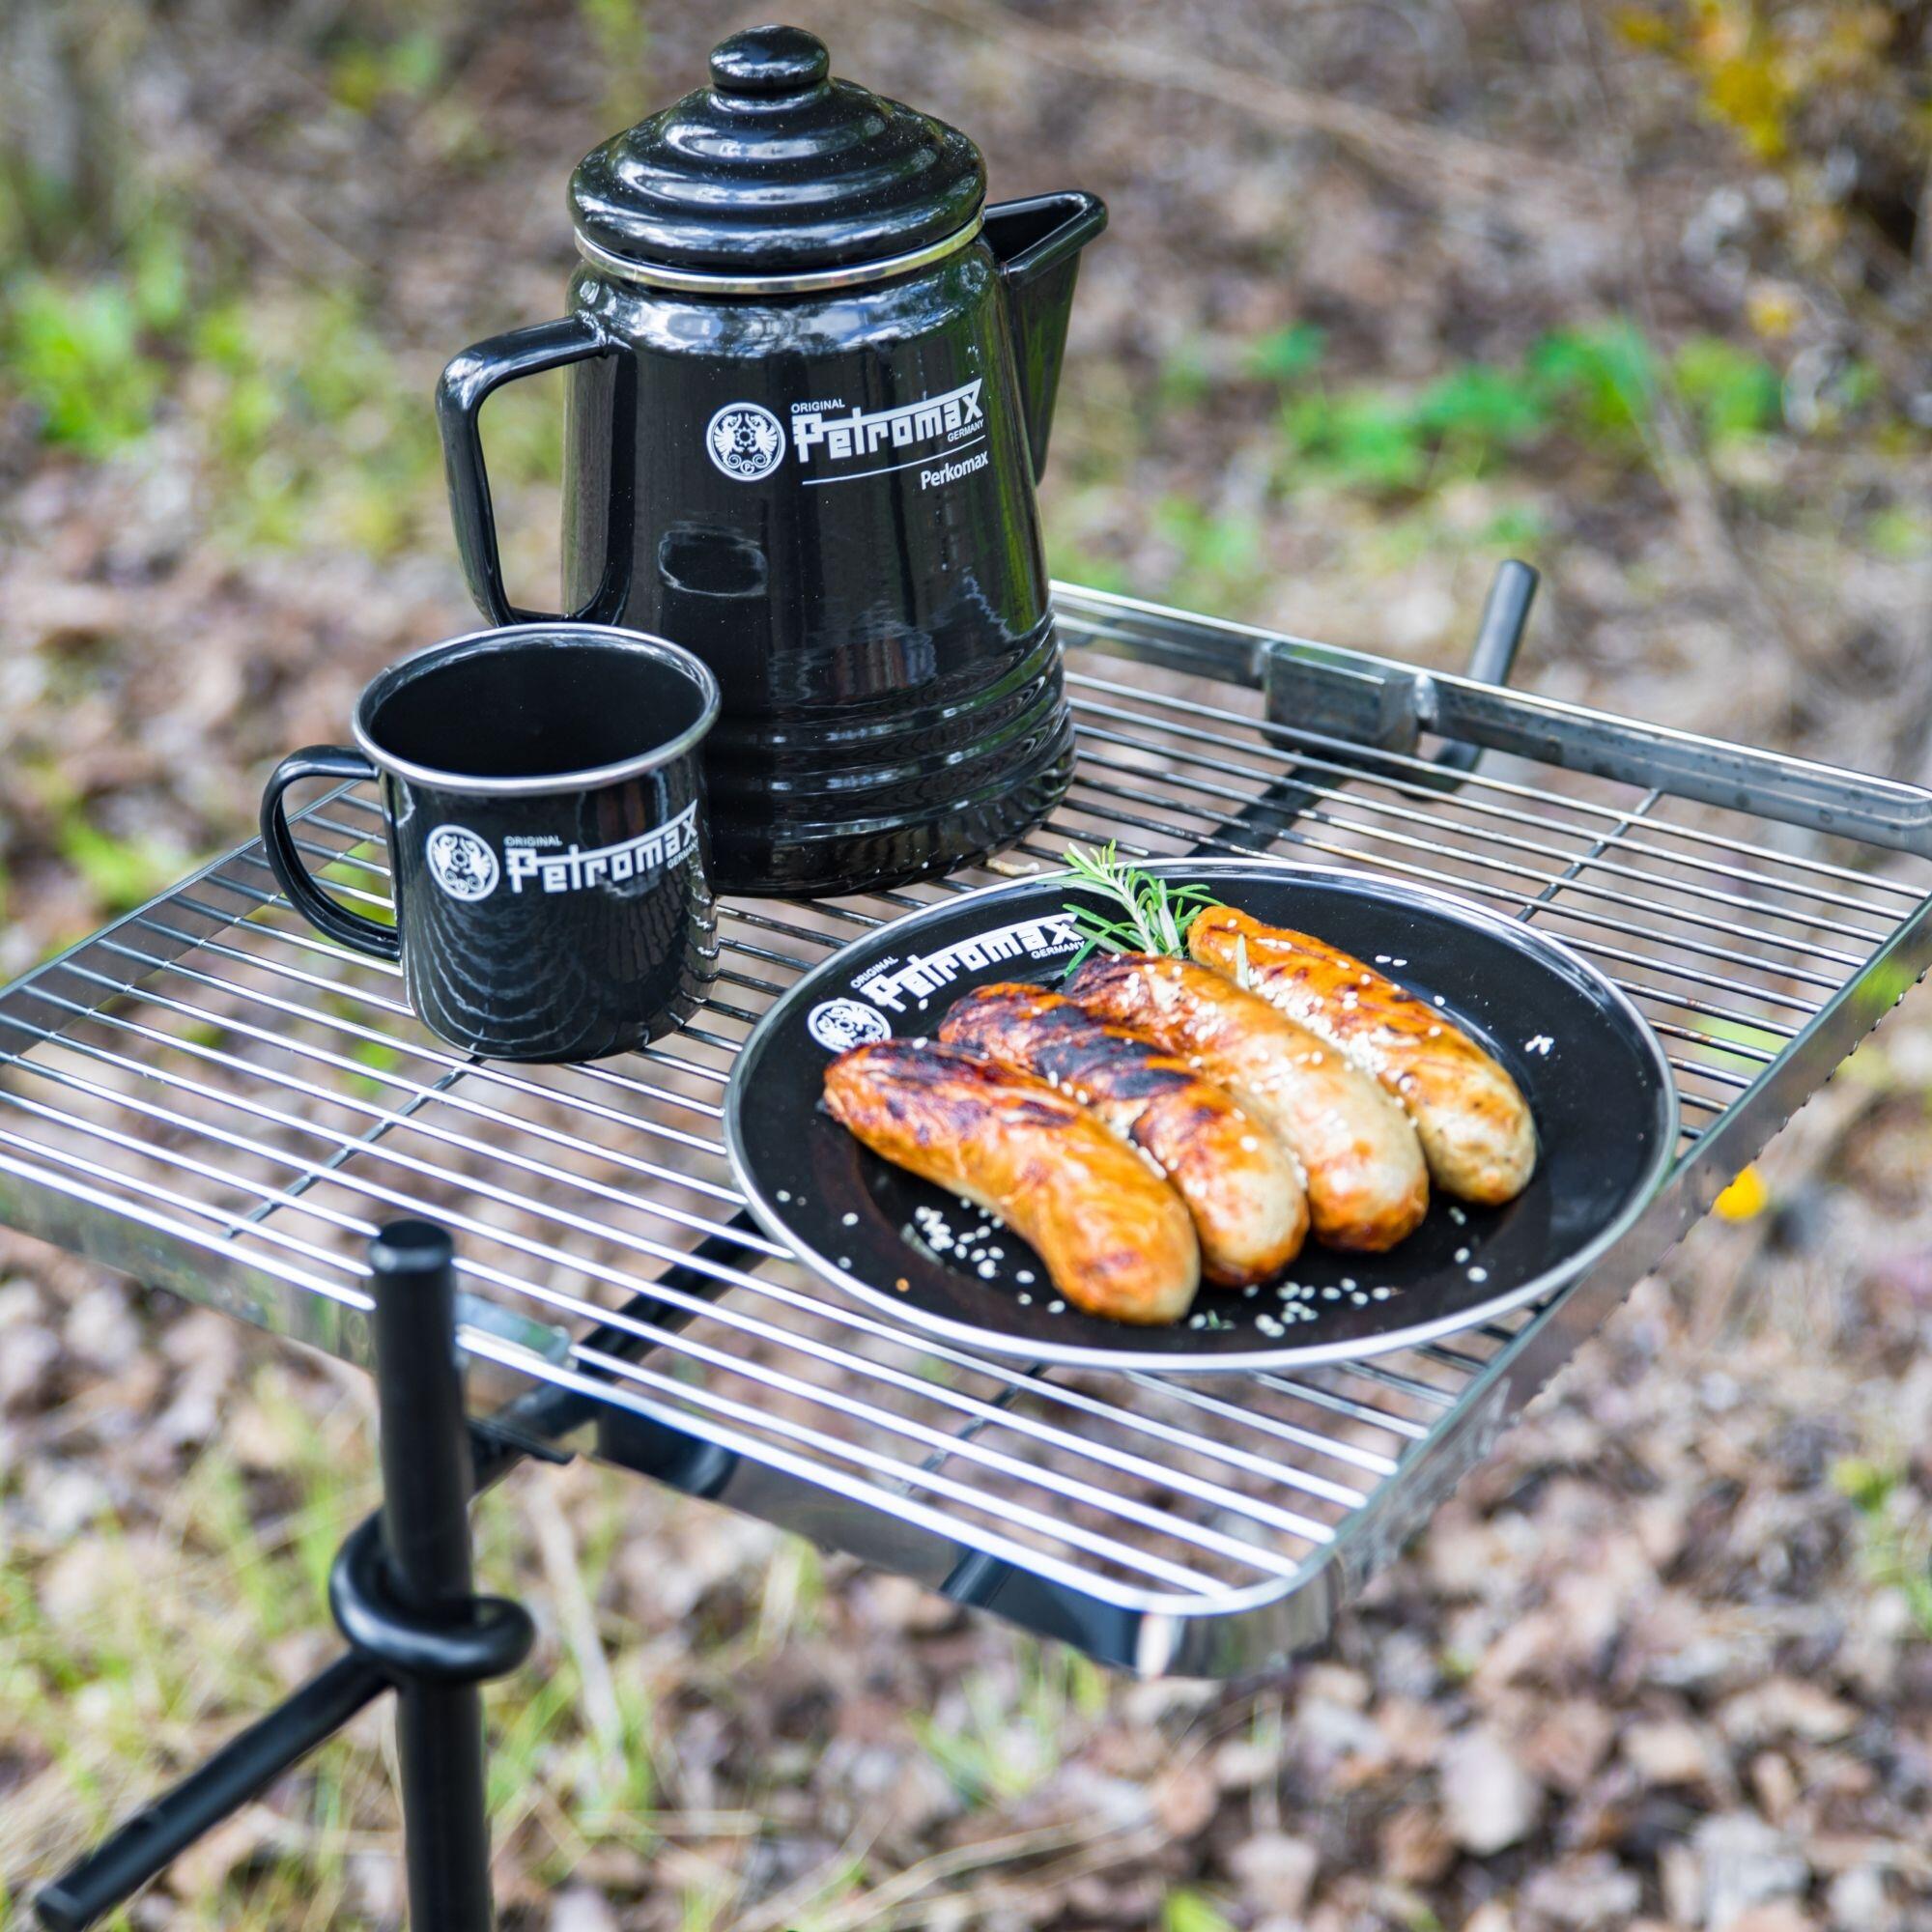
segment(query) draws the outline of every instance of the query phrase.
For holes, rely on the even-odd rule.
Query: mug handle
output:
[[[260,831],[268,862],[294,909],[325,935],[355,951],[392,963],[401,959],[401,940],[397,929],[345,907],[322,890],[305,867],[287,818],[283,796],[289,787],[303,779],[368,780],[377,777],[375,766],[357,751],[348,747],[313,746],[297,751],[281,760],[267,782],[260,809]]]
[[[478,608],[497,626],[555,619],[556,614],[524,611],[510,604],[503,579],[479,422],[482,405],[497,388],[513,380],[602,356],[628,355],[627,345],[608,334],[593,318],[577,315],[502,333],[465,349],[445,366],[437,387],[436,408],[444,454],[453,526],[466,578]],[[630,514],[629,488],[618,489],[613,477],[611,516],[614,524],[619,495],[626,517]],[[592,601],[593,610],[611,601],[602,590]],[[613,436],[613,450],[626,450],[624,439]],[[629,394],[619,399],[620,413],[628,413]]]

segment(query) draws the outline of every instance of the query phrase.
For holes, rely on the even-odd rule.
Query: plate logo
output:
[[[854,1000],[838,998],[819,1003],[810,1011],[807,1020],[808,1031],[815,1041],[830,1052],[838,1053],[860,1045],[881,1041],[891,1037],[891,1027],[884,1014]]]
[[[426,841],[425,858],[432,875],[444,895],[461,901],[478,901],[491,895],[500,877],[499,862],[491,846],[478,835],[459,825],[445,824],[433,829]]]
[[[895,1013],[908,1010],[907,1000],[916,1000],[923,1008],[930,997],[950,986],[961,974],[1022,958],[1037,959],[1079,952],[1085,937],[1071,913],[1048,912],[1034,918],[962,939],[927,954],[915,954],[898,965],[890,957],[866,969],[850,983],[875,1007]]]
[[[784,458],[785,437],[782,425],[772,412],[753,402],[739,402],[723,406],[711,418],[705,433],[706,449],[715,467],[727,477],[743,481],[759,480],[774,471]]]

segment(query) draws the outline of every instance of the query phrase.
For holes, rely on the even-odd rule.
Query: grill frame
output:
[[[722,1063],[771,989],[828,944],[986,874],[828,907],[742,902],[726,918],[727,977],[686,1034],[602,1070],[482,1067],[429,1040],[407,1015],[392,973],[304,934],[281,910],[256,844],[242,847],[0,992],[0,1220],[366,1366],[363,1231],[395,1211],[431,1212],[455,1230],[467,1270],[458,1311],[479,1425],[523,1449],[587,1452],[807,1534],[1140,1673],[1234,1674],[1306,1647],[1493,1444],[1501,1430],[1932,960],[1932,790],[1709,740],[1272,633],[1060,585],[1056,591],[1083,743],[1070,804],[1016,856],[1047,865],[1064,837],[1120,834],[1123,847],[1360,859],[1538,917],[1631,984],[1671,1047],[1690,1125],[1671,1176],[1640,1222],[1591,1272],[1535,1311],[1355,1369],[1195,1378],[1042,1372],[938,1346],[793,1271],[739,1210],[714,1144]],[[298,836],[346,876],[335,889],[380,904],[383,873],[357,846],[379,831],[367,801],[346,786],[298,814]],[[1761,841],[1798,836],[1920,873],[1914,882]],[[1434,762],[1432,741],[1509,761],[1474,776]],[[1158,690],[1172,675],[1227,686],[1217,704]],[[1681,819],[1705,808],[1753,838]]]

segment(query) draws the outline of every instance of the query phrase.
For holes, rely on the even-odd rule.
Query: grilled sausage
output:
[[[1206,1278],[1222,1286],[1243,1286],[1274,1274],[1297,1254],[1307,1228],[1307,1203],[1297,1166],[1273,1135],[1227,1094],[1176,1058],[1125,1029],[1104,1025],[1054,991],[1028,984],[1000,982],[954,1004],[938,1033],[942,1042],[1042,1079],[1091,1109],[1109,1129],[1145,1151],[1178,1190],[1194,1219]]]
[[[874,1152],[994,1212],[1035,1248],[1065,1299],[1090,1313],[1143,1325],[1174,1321],[1188,1310],[1199,1285],[1199,1249],[1188,1211],[1178,1194],[1151,1172],[1140,1154],[1071,1098],[1037,1080],[941,1046],[891,1039],[842,1053],[826,1071],[824,1096],[829,1112]]]
[[[1521,1093],[1506,1070],[1434,1007],[1351,956],[1307,934],[1264,924],[1231,907],[1209,907],[1194,920],[1187,934],[1194,958],[1234,975],[1244,956],[1246,985],[1370,1071],[1405,1107],[1415,1124],[1433,1178],[1448,1192],[1482,1205],[1499,1205],[1517,1196],[1529,1179],[1536,1158],[1534,1123]]]
[[[1381,1252],[1412,1232],[1428,1210],[1427,1172],[1414,1131],[1401,1110],[1369,1077],[1334,1049],[1257,996],[1194,961],[1141,954],[1096,955],[1065,986],[1066,995],[1097,1018],[1140,1032],[1233,1094],[1236,1101],[1271,1128],[1304,1167],[1312,1228],[1321,1241],[1343,1248]]]

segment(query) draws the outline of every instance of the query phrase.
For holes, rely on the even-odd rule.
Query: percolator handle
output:
[[[505,587],[480,431],[480,410],[489,396],[507,382],[606,355],[620,358],[612,449],[627,456],[631,446],[628,418],[635,390],[635,365],[628,346],[587,316],[579,315],[508,331],[465,349],[446,365],[437,387],[436,407],[443,446],[452,519],[460,557],[473,599],[490,622],[499,625],[550,621],[560,614],[526,611],[511,606]],[[612,523],[609,535],[605,580],[583,610],[570,614],[573,621],[611,621],[627,582],[629,548]]]

